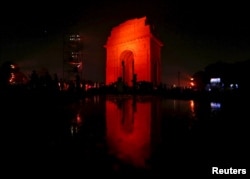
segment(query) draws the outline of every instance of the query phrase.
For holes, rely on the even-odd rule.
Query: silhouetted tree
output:
[[[199,71],[195,73],[194,72],[193,76],[195,84],[195,88],[198,90],[204,90],[206,85],[208,82],[209,81],[208,76],[205,71]]]
[[[55,91],[59,90],[59,84],[58,86],[59,81],[58,76],[55,72],[54,74],[53,83],[52,81],[53,85],[53,89],[57,90]]]
[[[39,86],[39,77],[36,71],[37,70],[33,70],[30,76],[30,85],[31,89],[37,89]]]

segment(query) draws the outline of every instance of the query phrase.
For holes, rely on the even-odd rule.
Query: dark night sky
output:
[[[78,2],[73,1],[54,3],[43,1],[35,1],[31,4],[22,2],[22,4],[12,3],[1,5],[1,27],[0,31],[1,35],[0,62],[8,60],[18,63],[22,71],[27,73],[34,69],[39,69],[45,66],[52,73],[56,72],[60,75],[62,71],[62,37],[63,31],[74,30],[78,31],[84,36],[84,78],[96,81],[104,81],[105,61],[105,50],[104,46],[112,28],[129,19],[147,15],[156,28],[158,36],[164,45],[162,49],[162,59],[163,83],[177,83],[177,75],[179,70],[183,81],[195,72],[202,69],[207,65],[218,61],[233,62],[246,60],[250,58],[250,33],[249,16],[247,2],[241,1],[229,2],[231,1],[195,1],[191,0],[186,2],[176,0],[174,1],[163,0],[127,1],[122,2],[118,1],[95,1],[93,0],[89,2],[83,1]]]

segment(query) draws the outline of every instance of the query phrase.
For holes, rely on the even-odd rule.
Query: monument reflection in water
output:
[[[132,97],[122,97],[120,98],[110,98],[106,100],[106,125],[107,141],[109,148],[110,153],[120,160],[126,164],[132,165],[136,167],[148,167],[148,161],[150,157],[154,144],[152,142],[157,142],[157,140],[152,140],[152,138],[156,139],[160,139],[160,125],[161,115],[160,111],[161,107],[160,104],[160,100],[149,98],[151,99],[137,97],[136,99]]]

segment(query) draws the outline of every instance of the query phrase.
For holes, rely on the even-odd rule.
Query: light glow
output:
[[[210,83],[220,83],[221,82],[221,78],[211,78],[210,81]]]

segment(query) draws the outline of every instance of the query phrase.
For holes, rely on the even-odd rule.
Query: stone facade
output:
[[[146,24],[146,17],[141,17],[143,18],[138,18],[127,21],[113,28],[105,46],[106,50],[106,85],[111,84],[121,78],[128,86],[132,86],[135,75],[137,81],[144,81],[151,82],[155,85],[161,84],[161,48],[163,44],[151,33],[150,26],[149,24]]]

